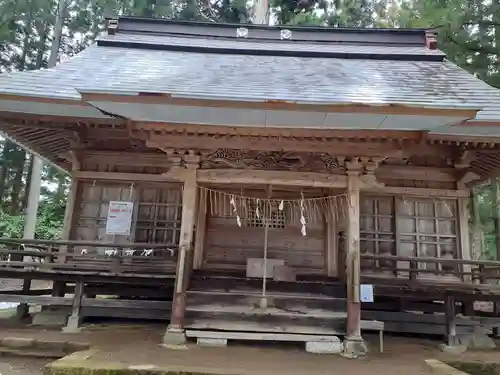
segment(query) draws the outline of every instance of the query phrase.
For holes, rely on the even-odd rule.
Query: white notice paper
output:
[[[126,236],[130,235],[132,217],[133,209],[133,202],[121,201],[110,201],[109,206],[106,225],[106,234],[115,235],[122,235]]]
[[[363,302],[374,302],[374,296],[373,285],[369,284],[361,284],[360,287],[360,301]]]

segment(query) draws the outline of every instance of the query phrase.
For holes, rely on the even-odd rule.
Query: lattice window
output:
[[[267,216],[267,220],[266,220],[268,228],[277,229],[285,229],[287,221],[286,218],[285,210],[279,210],[276,208],[272,208],[270,213]],[[264,228],[264,212],[261,210],[259,217],[257,217],[255,208],[252,208],[248,213],[247,221],[247,226],[257,228]]]
[[[182,208],[182,192],[181,185],[175,184],[164,184],[156,186],[145,186],[135,185],[131,192],[129,183],[87,182],[82,181],[79,185],[79,204],[75,212],[76,219],[72,233],[72,237],[79,240],[100,241],[110,241],[115,240],[115,243],[141,242],[174,244],[178,244],[179,240]],[[132,220],[131,235],[127,237],[117,235],[114,239],[106,235],[105,229],[109,204],[113,200],[134,201],[134,212]]]
[[[175,244],[179,244],[182,209],[182,191],[179,185],[168,185],[164,186],[142,188],[138,192],[138,210],[135,231],[135,242],[141,242],[156,243]]]
[[[452,259],[458,257],[457,218],[457,201],[449,199],[437,200],[411,199],[399,199],[397,206],[397,220],[399,241],[400,255],[405,256],[449,258]],[[452,271],[453,267],[448,267],[444,265],[429,263],[422,263],[418,266],[421,268]]]
[[[382,197],[362,196],[360,203],[360,251],[365,254],[384,255],[396,255],[396,240],[394,220],[395,219],[394,210],[394,197]],[[369,269],[373,271],[377,271],[392,270],[394,266],[393,262],[380,260],[363,260],[361,264],[362,269]]]

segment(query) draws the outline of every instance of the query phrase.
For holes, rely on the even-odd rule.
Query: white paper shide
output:
[[[122,235],[126,236],[130,235],[132,218],[133,210],[133,202],[125,201],[110,201],[109,206],[106,225],[106,234],[113,235]]]

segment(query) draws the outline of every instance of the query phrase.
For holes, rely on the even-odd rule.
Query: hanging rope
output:
[[[212,216],[225,217],[234,217],[238,227],[242,227],[244,223],[244,219],[249,220],[253,217],[261,223],[264,215],[268,225],[273,224],[273,218],[271,215],[274,206],[278,212],[284,212],[290,218],[292,222],[299,222],[301,234],[307,236],[307,227],[310,223],[321,222],[325,216],[337,220],[345,215],[347,202],[347,194],[343,194],[328,196],[306,198],[302,191],[299,198],[274,198],[258,197],[235,193],[217,190],[202,186],[198,186],[201,195],[207,196],[209,200],[209,211]],[[263,213],[263,209],[267,210],[267,214]]]
[[[267,221],[267,217],[270,211],[268,208],[268,202],[265,203],[264,210],[264,215],[263,219],[264,229],[264,243],[263,266],[263,277],[262,292],[262,296],[260,302],[260,308],[265,309],[267,308],[267,299],[266,295],[267,281],[267,266],[268,244],[268,232],[269,226]]]

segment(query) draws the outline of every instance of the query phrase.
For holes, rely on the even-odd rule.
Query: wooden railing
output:
[[[414,257],[361,254],[361,260],[371,260],[379,264],[381,260],[385,263],[392,263],[391,271],[399,277],[405,276],[411,281],[417,280],[419,276],[423,274],[441,276],[453,276],[463,282],[474,282],[484,284],[494,280],[500,280],[500,261],[494,261],[468,260],[457,259],[426,257]],[[382,273],[378,267],[371,268],[371,274]]]
[[[120,244],[86,241],[67,241],[35,240],[4,238],[0,238],[0,265],[1,269],[10,268],[27,268],[41,270],[56,270],[89,271],[120,273],[163,273],[171,271],[175,272],[175,268],[178,250],[178,245],[140,243]]]

